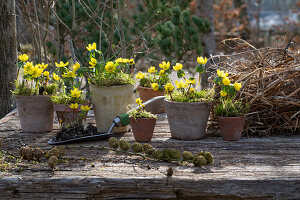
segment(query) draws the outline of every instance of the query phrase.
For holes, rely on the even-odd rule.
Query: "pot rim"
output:
[[[217,118],[222,118],[231,119],[244,118],[246,117],[246,114],[243,115],[234,117],[227,117],[221,116],[217,116]]]
[[[120,85],[105,86],[98,86],[91,83],[89,83],[89,85],[95,88],[104,88],[119,87],[123,87],[134,86],[134,84]]]
[[[170,101],[165,98],[164,101],[168,103],[179,104],[189,104],[193,105],[200,104],[204,104],[211,105],[211,103],[209,102],[180,102]]]
[[[135,120],[141,119],[148,120],[154,120],[152,119],[157,120],[156,118],[136,118],[134,119],[133,117],[129,117],[130,119]]]
[[[12,95],[15,97],[20,97],[31,98],[35,98],[40,97],[38,98],[45,97],[49,97],[53,95],[35,95],[31,96],[21,95]]]

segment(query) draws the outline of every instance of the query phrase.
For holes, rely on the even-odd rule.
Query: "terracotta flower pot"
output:
[[[154,97],[159,96],[164,96],[164,91],[159,90],[155,91],[151,88],[144,87],[138,86],[137,89],[139,91],[139,95],[142,101],[145,102],[149,100]],[[164,104],[163,104],[156,106],[156,107],[154,111],[152,109],[152,113],[157,114],[165,113],[165,108]]]
[[[44,132],[48,132],[53,130],[54,115],[54,111],[53,104],[50,99],[49,96],[44,95],[30,96],[25,96],[15,95],[15,97],[18,109],[18,113],[21,124],[22,131],[25,132],[32,132],[37,133]]]
[[[204,137],[206,133],[206,127],[211,108],[211,106],[209,103],[199,102],[192,103],[182,102],[175,102],[164,100],[167,115],[171,133],[172,138],[184,140],[195,140],[200,139]]]
[[[133,104],[133,95],[134,85],[128,85],[112,86],[108,87],[104,86],[96,86],[90,83],[91,98],[93,105],[94,112],[96,121],[96,125],[99,132],[106,133],[109,129],[115,117],[125,113],[128,111],[128,105]],[[127,132],[128,130],[128,125],[123,127],[115,127],[113,130],[114,133]]]
[[[218,116],[217,118],[218,122],[221,132],[224,141],[236,141],[240,139],[242,134],[245,122],[245,116],[235,117],[224,117]]]
[[[87,104],[78,104],[78,108],[77,109],[73,111],[74,110],[70,108],[69,105],[61,104],[54,104],[54,109],[56,113],[58,120],[61,125],[62,126],[66,126],[72,123],[76,122],[83,123],[83,121],[85,121],[87,115],[87,111],[83,117],[82,114],[81,105],[86,105],[90,106],[90,103]]]
[[[151,141],[153,134],[156,121],[156,119],[154,118],[139,118],[133,119],[135,118],[130,118],[130,125],[131,125],[134,137],[137,142],[147,142]]]

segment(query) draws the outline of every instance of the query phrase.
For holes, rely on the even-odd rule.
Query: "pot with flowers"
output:
[[[53,127],[54,116],[54,112],[53,105],[50,99],[49,95],[55,93],[56,88],[56,84],[50,84],[50,73],[46,69],[49,65],[43,63],[34,65],[33,62],[28,61],[29,57],[25,54],[19,56],[19,60],[17,64],[18,68],[17,75],[17,79],[15,82],[15,88],[12,92],[14,95],[18,109],[18,114],[21,124],[21,128],[23,132],[35,132],[35,133],[52,131]],[[20,73],[22,73],[22,79],[18,78]]]
[[[130,121],[130,125],[131,125],[134,137],[137,142],[147,142],[151,141],[153,134],[157,116],[151,113],[146,111],[144,108],[145,106],[140,98],[136,98],[136,102],[138,105],[138,109],[134,109],[130,110],[127,114],[129,115]]]
[[[151,66],[148,70],[148,73],[144,73],[140,72],[135,76],[139,81],[139,85],[137,88],[138,92],[139,90],[139,95],[142,101],[145,102],[154,97],[159,96],[164,96],[164,88],[167,83],[171,81],[170,80],[169,76],[171,72],[170,66],[170,62],[166,62],[164,61],[158,66],[162,69],[160,71],[156,70],[155,66]],[[160,105],[155,111],[154,113],[157,114],[164,113],[165,111],[164,105]]]
[[[61,61],[60,63],[55,63],[56,69],[53,74],[52,78],[55,83],[59,86],[59,91],[55,95],[51,96],[51,99],[54,104],[54,109],[58,118],[58,120],[61,126],[66,126],[72,124],[78,123],[82,123],[86,118],[88,110],[90,110],[90,104],[88,100],[86,100],[84,93],[79,89],[81,85],[81,79],[78,74],[78,70],[80,69],[80,63],[75,63],[70,70],[68,67],[69,62],[65,63]]]
[[[89,85],[91,93],[91,100],[93,104],[93,107],[98,131],[103,133],[108,131],[113,120],[117,116],[127,112],[128,111],[127,106],[132,103],[134,86],[133,87],[134,81],[131,74],[133,67],[135,63],[133,59],[119,58],[110,61],[105,59],[101,51],[97,51],[95,43],[87,45],[87,48],[89,52],[89,56],[90,64],[88,71],[89,81]],[[113,130],[114,133],[119,132],[125,132],[128,130],[128,126],[123,127],[115,127]]]
[[[214,113],[217,117],[217,119],[221,132],[224,141],[236,141],[240,139],[242,134],[245,121],[245,117],[248,112],[250,107],[248,103],[245,102],[241,99],[236,99],[237,94],[240,90],[242,86],[241,83],[236,82],[232,85],[228,75],[228,74],[223,71],[217,70],[217,76],[214,80],[216,88],[216,96],[220,97],[219,101],[215,107]]]
[[[170,128],[172,138],[186,140],[195,140],[200,139],[204,137],[206,133],[206,127],[211,108],[211,105],[213,92],[204,90],[198,92],[195,87],[196,83],[196,78],[191,78],[187,79],[183,70],[182,69],[182,65],[178,63],[172,68],[177,72],[177,76],[181,81],[175,81],[176,89],[171,83],[167,83],[165,87],[166,93],[165,106]],[[199,64],[196,66],[195,71],[199,73],[199,78],[201,75],[204,71],[204,66],[207,61],[206,58],[199,57],[197,60]]]

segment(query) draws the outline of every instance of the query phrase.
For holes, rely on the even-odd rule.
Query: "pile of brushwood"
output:
[[[212,56],[209,60],[212,69],[221,69],[229,72],[233,81],[242,82],[242,87],[239,94],[236,98],[242,98],[249,103],[251,107],[245,127],[247,134],[265,135],[291,133],[292,134],[300,132],[300,51],[293,50],[289,49],[291,43],[285,44],[280,47],[257,49],[246,41],[236,38],[225,40],[222,42],[235,51],[229,55],[220,55]]]

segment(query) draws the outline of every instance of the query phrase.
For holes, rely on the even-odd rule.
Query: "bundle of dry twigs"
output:
[[[226,55],[212,56],[209,60],[214,63],[212,67],[225,70],[232,74],[231,80],[243,83],[239,97],[250,103],[251,107],[246,126],[246,133],[262,135],[269,135],[275,133],[294,133],[300,131],[300,52],[292,51],[287,48],[267,48],[257,49],[245,41],[237,38],[225,40],[223,44],[234,43],[235,50],[239,47],[239,51],[230,55]],[[215,63],[217,58],[219,62]]]

